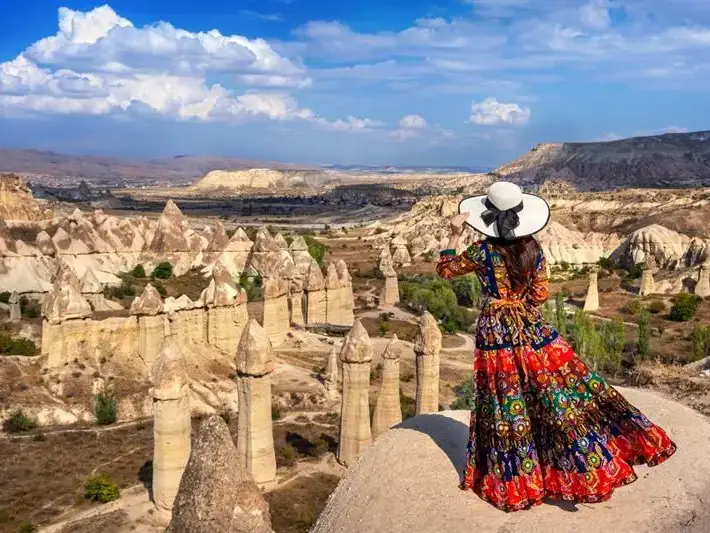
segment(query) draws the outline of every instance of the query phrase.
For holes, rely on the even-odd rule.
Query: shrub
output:
[[[173,271],[173,267],[170,262],[164,261],[166,262],[160,262],[154,269],[152,273],[152,278],[163,279],[169,279],[172,275]]]
[[[627,269],[625,276],[627,279],[632,280],[641,278],[644,266],[643,263],[637,263]]]
[[[384,337],[390,329],[390,326],[388,322],[384,321],[380,321],[378,327],[379,334]]]
[[[606,257],[601,257],[598,262],[599,267],[606,270],[613,270],[614,268],[614,264],[612,260],[610,258]]]
[[[377,381],[381,380],[383,372],[383,363],[381,362],[371,369],[370,378],[371,381]]]
[[[98,425],[109,425],[116,422],[118,411],[118,402],[114,391],[105,388],[99,392],[95,398],[94,412]]]
[[[263,278],[259,275],[255,277],[251,278],[244,272],[240,275],[239,284],[247,293],[247,298],[249,302],[260,301],[263,296],[262,285],[263,287]]]
[[[19,533],[33,533],[37,531],[36,526],[30,523],[24,523],[20,526],[19,531]]]
[[[404,395],[400,389],[400,402],[402,413],[402,419],[405,420],[412,417],[416,415],[416,400]]]
[[[472,410],[475,406],[475,400],[476,388],[473,376],[469,376],[466,380],[456,387],[456,399],[450,404],[450,409],[457,410]]]
[[[37,301],[31,300],[23,296],[20,300],[21,315],[26,318],[37,318],[41,316],[41,305]]]
[[[649,354],[650,346],[650,314],[644,308],[637,314],[637,322],[639,330],[638,333],[638,341],[637,346],[639,355],[643,357],[647,356]]]
[[[120,491],[117,485],[111,482],[105,474],[92,474],[87,480],[84,485],[84,497],[89,500],[104,503],[116,500],[120,498]]]
[[[415,378],[415,374],[411,371],[406,371],[401,374],[400,380],[406,383],[410,382]]]
[[[2,291],[4,292],[0,292],[0,302],[7,304],[8,304],[11,296],[11,293],[7,291]]]
[[[327,246],[311,236],[307,235],[303,237],[308,247],[308,251],[311,256],[315,259],[318,264],[322,267],[325,254],[328,248]]]
[[[671,309],[669,318],[672,320],[682,322],[688,321],[693,318],[702,299],[696,295],[685,293],[681,293],[675,300],[675,302]]]
[[[137,264],[130,273],[132,277],[139,278],[144,278],[146,277],[146,273],[143,265],[141,264]]]
[[[278,406],[272,405],[271,414],[273,422],[274,421],[280,420],[282,416],[280,408]]]
[[[658,314],[664,311],[665,311],[666,307],[665,303],[663,301],[659,300],[655,300],[650,302],[647,308],[649,312],[653,313],[654,314]]]
[[[606,356],[605,358],[611,365],[615,373],[620,369],[623,356],[623,352],[625,343],[625,326],[622,318],[616,318],[610,322],[604,322],[600,328],[600,333],[601,339]]]
[[[123,299],[128,297],[131,298],[136,296],[136,290],[134,286],[129,282],[123,281],[120,286],[116,287],[106,287],[103,292],[104,296],[110,299]]]
[[[638,298],[631,300],[624,305],[621,310],[622,312],[627,314],[636,315],[644,309],[641,301]]]
[[[565,272],[569,270],[570,266],[566,261],[561,261],[558,265],[561,271]]]
[[[7,419],[3,422],[2,429],[7,433],[21,433],[31,431],[37,427],[37,422],[28,416],[20,409],[16,411]]]
[[[164,285],[159,282],[157,282],[153,284],[153,285],[156,290],[162,298],[166,298],[167,296],[167,292]]]
[[[694,359],[699,360],[710,356],[710,326],[705,326],[698,324],[694,327],[692,335],[692,342]]]
[[[39,351],[36,345],[32,340],[23,338],[15,339],[4,333],[0,333],[0,354],[11,355],[32,356],[37,355]]]
[[[544,305],[542,311],[544,319],[551,325],[555,323],[555,312],[549,299]]]
[[[441,322],[441,329],[447,332],[454,332],[460,330],[466,330],[474,322],[474,316],[466,309],[460,306],[456,293],[449,282],[433,276],[416,276],[404,280],[400,285],[400,295],[402,300],[412,309],[418,312],[428,311]]]

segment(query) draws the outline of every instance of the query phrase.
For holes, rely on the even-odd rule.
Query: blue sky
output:
[[[419,0],[336,2],[309,0],[115,0],[105,3],[86,1],[23,0],[0,5],[0,146],[150,158],[189,153],[316,163],[493,166],[512,159],[539,142],[601,140],[656,133],[710,129],[710,0]]]

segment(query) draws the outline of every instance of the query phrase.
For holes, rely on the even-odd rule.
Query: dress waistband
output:
[[[489,306],[495,309],[504,308],[519,308],[524,307],[524,300],[517,298],[488,298],[484,303],[484,305]]]

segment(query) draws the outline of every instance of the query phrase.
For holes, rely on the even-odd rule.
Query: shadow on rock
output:
[[[429,436],[442,451],[446,454],[455,470],[459,476],[461,481],[466,462],[466,454],[469,432],[468,426],[461,422],[440,414],[424,414],[407,419],[395,428],[414,430]]]

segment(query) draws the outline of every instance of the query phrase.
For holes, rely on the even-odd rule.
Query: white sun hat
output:
[[[536,195],[523,193],[519,186],[511,182],[499,181],[490,186],[487,195],[482,195],[466,198],[459,205],[459,213],[468,213],[466,223],[479,232],[489,237],[505,239],[509,240],[535,234],[546,226],[550,217],[550,207],[544,199]]]

